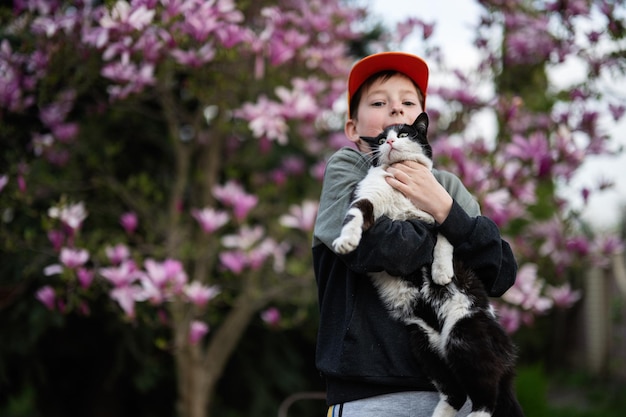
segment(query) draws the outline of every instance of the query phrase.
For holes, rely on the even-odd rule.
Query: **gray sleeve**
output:
[[[479,216],[481,213],[479,204],[473,196],[465,187],[459,178],[450,172],[433,169],[433,173],[436,178],[444,187],[455,201],[464,209],[469,216],[474,217]]]
[[[313,246],[323,243],[330,248],[335,238],[339,236],[345,215],[349,207],[354,189],[359,181],[364,178],[370,165],[369,161],[359,152],[351,148],[342,148],[330,157],[326,167],[319,207],[313,234]]]

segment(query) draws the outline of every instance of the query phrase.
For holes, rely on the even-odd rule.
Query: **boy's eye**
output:
[[[384,106],[385,103],[382,101],[375,101],[377,102],[373,102],[372,105],[374,107],[380,107]]]
[[[410,106],[416,105],[415,104],[415,102],[411,101],[406,101],[402,103],[405,105]]]

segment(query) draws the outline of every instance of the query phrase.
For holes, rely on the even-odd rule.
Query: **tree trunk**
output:
[[[206,348],[202,348],[200,344],[193,346],[189,344],[188,335],[189,319],[183,317],[179,310],[175,315],[175,339],[176,343],[175,358],[177,368],[179,397],[178,404],[178,411],[181,417],[209,417],[214,393],[217,385],[230,358],[253,316],[265,302],[260,298],[250,296],[248,292],[244,292],[239,297],[221,325],[212,335]],[[185,308],[181,304],[178,309]]]
[[[202,368],[201,369],[207,379],[207,383],[204,394],[209,411],[213,402],[213,397],[216,387],[231,356],[242,337],[247,327],[255,313],[263,306],[264,302],[260,298],[252,297],[247,292],[243,292],[238,298],[235,304],[210,341],[205,354]],[[210,412],[205,416],[209,417]]]

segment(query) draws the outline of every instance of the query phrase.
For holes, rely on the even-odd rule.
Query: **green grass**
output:
[[[626,416],[626,392],[624,381],[611,381],[581,373],[564,373],[548,376],[540,366],[531,366],[518,369],[517,388],[518,397],[526,415],[534,417],[621,417]]]

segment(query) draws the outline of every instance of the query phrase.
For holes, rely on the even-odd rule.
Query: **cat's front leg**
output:
[[[454,249],[451,243],[443,236],[440,233],[437,237],[437,241],[434,248],[433,257],[433,262],[431,272],[433,283],[440,285],[445,285],[451,282],[454,275],[453,260],[453,255]]]
[[[333,241],[332,245],[335,252],[342,254],[346,254],[354,251],[360,242],[362,234],[363,216],[359,209],[353,207],[349,210],[342,228],[340,236]]]
[[[374,215],[374,208],[372,202],[366,198],[362,198],[353,202],[346,215],[340,236],[332,242],[332,246],[336,253],[345,254],[352,252],[359,245],[363,231],[369,229],[373,224],[375,220]]]

